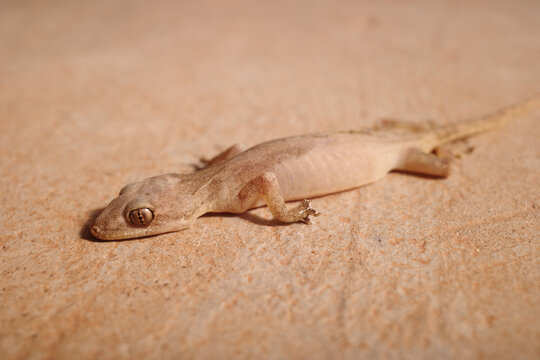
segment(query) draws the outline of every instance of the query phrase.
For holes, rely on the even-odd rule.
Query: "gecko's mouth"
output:
[[[153,226],[149,228],[131,228],[128,226],[121,226],[114,228],[108,227],[104,227],[99,216],[90,230],[93,236],[101,240],[123,240],[154,236],[162,234],[180,231],[188,228],[190,223],[182,221],[178,221],[172,224],[157,226]]]
[[[90,230],[93,236],[101,240],[123,240],[154,236],[161,234],[178,231],[180,230],[166,230],[158,231],[154,229],[153,231],[149,229],[144,230],[130,231],[104,231],[97,226],[98,225],[93,225]]]
[[[109,231],[104,231],[101,229],[95,223],[90,229],[93,236],[101,240],[118,240],[130,238],[133,238],[140,237],[136,235],[138,234],[131,234],[127,232],[123,231],[117,231],[113,232]],[[142,236],[146,236],[143,234],[139,235]]]

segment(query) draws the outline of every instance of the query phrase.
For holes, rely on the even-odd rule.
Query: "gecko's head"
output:
[[[179,179],[172,175],[162,175],[125,186],[117,197],[100,213],[91,229],[92,234],[97,238],[103,240],[115,240],[137,238],[182,230],[188,228],[195,217],[193,209],[182,206],[192,204],[191,194],[182,194],[178,197]]]

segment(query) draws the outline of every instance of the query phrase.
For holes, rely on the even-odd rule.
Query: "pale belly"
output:
[[[397,163],[400,152],[396,146],[391,144],[355,144],[348,143],[341,145],[335,144],[311,151],[299,157],[288,159],[274,166],[273,171],[277,176],[285,201],[309,198],[346,190],[364,185],[375,181],[385,176]]]

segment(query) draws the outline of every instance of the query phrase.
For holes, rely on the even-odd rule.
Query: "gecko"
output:
[[[449,176],[450,164],[447,158],[438,157],[434,151],[443,145],[491,129],[528,112],[540,106],[540,96],[519,104],[510,106],[491,114],[467,121],[436,127],[420,127],[394,121],[383,122],[378,128],[310,134],[283,138],[262,143],[244,151],[234,145],[210,160],[202,159],[206,166],[192,173],[184,174],[171,173],[152,177],[124,186],[117,197],[99,214],[90,230],[95,237],[102,240],[118,240],[144,237],[183,230],[187,228],[199,217],[207,213],[241,213],[253,208],[266,205],[275,219],[283,223],[310,222],[310,216],[318,215],[308,199],[355,188],[377,181],[392,171],[398,171],[443,178]],[[297,204],[290,205],[285,202],[298,200]]]

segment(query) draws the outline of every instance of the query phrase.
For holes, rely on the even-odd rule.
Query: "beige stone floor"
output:
[[[369,126],[384,116],[447,123],[483,114],[540,93],[540,2],[536,1],[167,1],[0,1],[0,359],[240,359],[244,358],[353,359],[364,358],[473,359],[477,358],[526,359],[540,358],[540,111],[521,117],[508,127],[469,140],[475,151],[454,163],[451,177],[438,180],[395,174],[364,188],[313,200],[321,214],[312,225],[276,226],[265,207],[243,216],[205,216],[187,231],[131,241],[98,243],[89,235],[88,224],[125,183],[166,172],[188,172],[201,154],[209,156],[234,143],[255,144],[265,140],[300,133]]]

